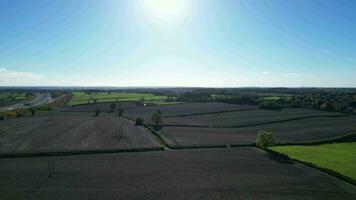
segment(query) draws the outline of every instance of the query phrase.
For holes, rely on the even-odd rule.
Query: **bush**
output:
[[[158,131],[162,129],[163,127],[163,126],[159,124],[155,124],[151,127],[156,131]]]
[[[122,116],[124,110],[123,109],[120,105],[117,111],[118,111],[118,116]]]
[[[9,111],[5,112],[6,117],[9,118],[13,118],[17,117],[17,113],[14,111]]]
[[[161,114],[162,116],[162,112],[161,110],[157,110],[152,116],[151,119],[154,123],[153,128],[154,130],[158,131],[164,127],[160,124],[162,124],[162,119]]]
[[[144,120],[143,118],[137,118],[136,121],[135,125],[138,126],[143,124]]]
[[[101,111],[99,108],[96,108],[95,111],[95,115],[93,116],[99,116]]]
[[[282,107],[279,103],[272,101],[266,101],[259,104],[259,109],[271,110],[275,110],[279,111],[283,108]]]
[[[35,116],[36,112],[37,111],[33,108],[30,108],[29,110],[31,114],[31,116]]]
[[[259,131],[255,142],[256,144],[256,146],[264,148],[273,146],[275,145],[274,136],[273,138],[273,133],[265,131]]]
[[[0,121],[5,119],[5,116],[1,115],[0,116]]]
[[[111,103],[110,106],[110,110],[113,111],[114,111],[116,107],[116,103]]]

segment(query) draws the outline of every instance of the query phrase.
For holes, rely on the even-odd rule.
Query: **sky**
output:
[[[0,86],[115,86],[119,87],[136,86],[248,87],[356,87],[356,1],[351,0],[174,0],[23,0],[0,0]]]

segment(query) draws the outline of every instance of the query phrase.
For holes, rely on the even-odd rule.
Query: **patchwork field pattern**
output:
[[[134,126],[132,122],[121,118],[109,116],[102,116],[96,117],[80,116],[47,116],[31,118],[24,118],[7,120],[0,122],[0,153],[17,152],[30,152],[53,151],[88,150],[115,149],[143,148],[160,146],[145,127]]]
[[[263,130],[272,131],[277,142],[284,143],[293,143],[312,142],[331,139],[353,133],[356,133],[356,117],[339,117],[335,118],[323,117],[316,117],[307,119],[295,120],[286,122],[266,124],[266,125],[237,128],[211,128],[189,127],[171,127],[169,126],[165,127],[160,131],[162,135],[167,141],[170,144],[174,146],[185,145],[220,145],[225,144],[229,145],[238,144],[251,144],[255,141],[258,131]]]
[[[211,113],[222,112],[228,112],[242,110],[257,109],[257,106],[243,105],[237,105],[221,103],[217,103],[213,102],[214,103],[187,103],[171,105],[155,106],[142,107],[130,108],[125,111],[125,115],[129,117],[134,119],[138,117],[143,118],[146,122],[150,122],[150,117],[151,119],[152,114],[158,110],[162,110],[162,116],[167,119],[175,116],[198,115],[196,114],[202,115]]]
[[[167,98],[166,96],[157,96],[153,94],[135,93],[112,92],[100,92],[88,94],[89,93],[79,92],[73,92],[73,97],[71,101],[70,100],[70,105],[74,105],[87,104],[89,100],[91,103],[95,99],[98,103],[103,102],[127,101],[137,101],[141,99],[142,98],[146,101],[152,101],[163,100]]]
[[[218,127],[248,126],[273,122],[292,120],[296,119],[313,117],[318,116],[343,116],[342,114],[329,112],[325,112],[313,110],[305,109],[283,109],[282,111],[262,110],[258,109],[256,110],[248,110],[242,111],[221,113],[215,114],[204,115],[200,115],[181,117],[172,117],[164,118],[164,124],[181,125],[203,126]]]

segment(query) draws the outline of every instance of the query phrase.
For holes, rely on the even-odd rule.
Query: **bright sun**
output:
[[[140,2],[144,12],[146,16],[147,17],[156,21],[166,21],[168,22],[179,21],[185,17],[189,9],[188,6],[188,1],[186,0],[141,0]]]

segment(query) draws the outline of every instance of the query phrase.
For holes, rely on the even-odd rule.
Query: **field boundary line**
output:
[[[159,143],[165,147],[163,148],[171,149],[171,145],[169,145],[161,135],[156,131],[148,125],[144,123],[141,125],[150,131],[150,132]],[[129,117],[125,116],[121,116],[121,117],[131,121],[135,122],[135,120]]]
[[[164,128],[164,126],[171,127],[190,127],[195,128],[193,127],[200,128],[237,128],[250,127],[264,125],[280,123],[284,122],[295,121],[305,119],[317,118],[322,117],[332,118],[333,117],[349,117],[345,115],[314,115],[312,116],[302,117],[292,118],[274,121],[257,123],[252,124],[238,125],[219,126],[200,125],[193,125],[175,124],[161,124]],[[147,124],[151,126],[153,124]]]
[[[287,160],[296,162],[312,168],[324,173],[326,173],[338,179],[346,182],[354,186],[356,186],[356,180],[350,177],[343,175],[340,173],[333,171],[333,170],[318,166],[314,164],[309,162],[303,161],[297,159],[291,158],[287,155],[279,152],[277,152],[267,148],[259,148],[270,154],[273,154],[282,157],[283,159],[287,159]]]
[[[308,142],[294,143],[279,143],[274,146],[309,146],[326,144],[339,143],[345,143],[352,142],[356,142],[356,131],[348,131],[350,132],[346,132],[343,136],[339,136],[329,139],[325,140]]]
[[[22,152],[16,153],[2,153],[0,154],[0,158],[12,158],[33,157],[37,157],[58,156],[65,156],[76,155],[97,154],[118,153],[140,152],[158,151],[162,151],[165,149],[162,147],[149,147],[147,148],[141,148],[121,149],[113,149],[93,150],[85,150],[65,151],[61,151],[41,152],[26,152],[20,153]]]
[[[166,142],[164,138],[156,131],[148,125],[147,124],[143,124],[143,126],[151,132],[151,134],[153,134],[156,138],[164,147],[168,149],[172,149],[172,146]]]
[[[245,109],[226,110],[220,111],[208,112],[196,113],[186,114],[170,115],[162,115],[162,117],[166,118],[183,117],[194,116],[205,115],[214,114],[227,113],[234,112],[245,111],[256,110],[259,108],[247,108]]]

